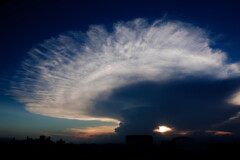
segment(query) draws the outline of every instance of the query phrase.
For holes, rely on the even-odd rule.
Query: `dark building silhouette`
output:
[[[153,141],[152,136],[146,135],[129,135],[127,136],[126,137],[126,143],[127,147],[136,148],[136,147],[139,148],[147,148],[152,147],[153,143]]]
[[[128,135],[130,136],[126,136],[126,145],[128,152],[129,155],[131,155],[136,158],[136,157],[141,156],[147,156],[149,155],[151,150],[153,146],[153,140],[152,136],[146,135]]]
[[[200,142],[191,138],[187,137],[180,137],[174,138],[170,140],[165,140],[160,143],[162,144],[153,144],[153,140],[152,136],[144,135],[130,135],[126,137],[126,145],[120,144],[77,144],[67,143],[61,139],[56,142],[51,141],[51,137],[41,136],[37,139],[33,139],[28,137],[24,140],[18,140],[9,138],[7,139],[0,139],[0,148],[2,155],[6,156],[6,159],[13,159],[17,155],[21,159],[31,159],[37,155],[39,158],[44,159],[49,156],[55,159],[65,158],[68,159],[73,159],[77,157],[80,159],[91,159],[120,160],[127,159],[131,160],[135,159],[148,160],[164,159],[171,160],[182,159],[186,160],[219,159],[225,158],[226,159],[236,159],[239,153],[240,147],[240,143],[238,142],[231,143],[209,142]]]
[[[42,142],[44,142],[46,137],[47,136],[41,135],[40,136],[39,141]]]
[[[172,140],[174,146],[174,150],[177,152],[193,152],[194,148],[194,140],[192,138],[186,137],[177,137]]]
[[[153,143],[153,141],[152,136],[148,135],[130,135],[126,136],[126,144],[128,145],[132,145],[139,144],[137,145],[141,144],[148,145],[152,145]]]
[[[61,139],[57,141],[56,144],[61,146],[65,145],[65,141],[64,141]]]

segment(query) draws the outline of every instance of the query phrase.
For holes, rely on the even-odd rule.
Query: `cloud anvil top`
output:
[[[78,32],[69,32],[50,39],[32,48],[29,52],[29,57],[23,62],[23,66],[18,75],[18,79],[13,84],[11,92],[19,101],[25,104],[28,111],[39,114],[53,117],[82,120],[94,120],[118,122],[122,121],[123,117],[117,113],[107,114],[115,109],[105,107],[106,113],[98,111],[98,105],[96,105],[96,100],[103,99],[108,99],[114,90],[132,84],[149,81],[160,83],[168,81],[174,81],[187,79],[190,77],[198,78],[207,77],[216,80],[220,80],[232,78],[239,76],[240,71],[240,67],[238,63],[227,63],[227,54],[219,49],[212,49],[210,46],[210,40],[204,30],[188,24],[177,21],[168,21],[158,20],[151,23],[144,19],[137,19],[127,22],[119,22],[113,25],[113,30],[110,32],[100,25],[90,26],[86,33]],[[123,106],[115,110],[127,110]],[[120,107],[112,105],[108,107]]]

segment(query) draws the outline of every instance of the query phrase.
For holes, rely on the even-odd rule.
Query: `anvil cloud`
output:
[[[239,75],[240,71],[240,67],[238,63],[228,63],[226,53],[218,49],[211,48],[211,41],[205,31],[195,26],[177,21],[168,21],[158,20],[151,23],[144,19],[136,19],[132,21],[115,23],[110,31],[99,25],[90,26],[86,33],[78,32],[69,32],[50,39],[41,44],[34,46],[29,52],[29,57],[23,62],[23,66],[18,74],[18,78],[13,83],[11,91],[14,96],[21,102],[25,104],[28,111],[39,114],[53,117],[83,120],[94,120],[118,122],[122,120],[120,115],[116,114],[96,114],[97,109],[95,99],[108,99],[113,90],[124,86],[147,81],[160,83],[174,80],[174,81],[187,79],[190,77],[199,78],[206,77],[218,80],[232,78]],[[114,105],[110,107],[119,107]]]

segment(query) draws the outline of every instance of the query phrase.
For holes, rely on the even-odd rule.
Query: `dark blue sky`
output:
[[[90,24],[111,24],[114,22],[121,20],[130,20],[139,17],[154,19],[165,16],[169,19],[173,19],[182,20],[210,30],[216,37],[221,48],[226,50],[232,53],[233,60],[239,57],[237,53],[239,49],[240,34],[238,30],[240,24],[239,13],[239,2],[234,0],[226,1],[189,1],[191,0],[176,1],[172,0],[168,1],[155,1],[151,0],[147,1],[139,1],[135,0],[129,1],[108,1],[104,0],[94,1],[76,1],[72,0],[66,1],[27,1],[28,0],[21,1],[9,0],[2,4],[1,5],[1,33],[1,48],[1,71],[9,70],[11,67],[7,64],[8,60],[11,60],[12,66],[19,65],[19,60],[23,59],[25,53],[34,45],[59,34],[71,30],[79,30],[86,31]],[[12,62],[12,55],[14,55],[15,61]]]
[[[0,97],[0,126],[1,137],[12,136],[23,137],[28,135],[33,136],[46,133],[63,134],[64,130],[70,128],[83,128],[87,126],[92,127],[102,125],[113,125],[112,122],[86,121],[69,120],[47,117],[39,115],[29,112],[24,109],[24,105],[14,100],[8,92],[11,87],[11,83],[21,66],[21,64],[26,58],[28,53],[34,46],[60,34],[70,31],[79,31],[86,32],[91,24],[104,24],[108,30],[111,30],[112,24],[121,21],[129,21],[138,18],[147,18],[150,22],[164,17],[167,20],[175,20],[185,22],[201,28],[209,33],[210,39],[214,41],[211,45],[212,48],[218,48],[227,53],[229,62],[238,62],[240,59],[240,16],[240,2],[235,0],[218,1],[212,0],[198,0],[194,1],[186,0],[179,1],[169,0],[158,1],[150,0],[133,0],[129,1],[125,0],[118,1],[102,0],[90,0],[86,1],[68,0],[41,0],[31,1],[25,0],[21,1],[13,0],[7,0],[0,3]],[[146,90],[146,84],[137,84],[137,86],[130,86],[114,93],[111,98],[127,102],[138,101],[136,103],[146,103],[146,105],[160,105],[158,98],[148,99],[159,92],[155,88],[161,90],[170,90],[168,94],[164,94],[163,98],[167,99],[173,95],[182,93],[177,91],[182,87],[188,88],[192,87],[199,91],[199,95],[193,95],[193,99],[198,96],[205,98],[207,89],[203,91],[198,89],[198,85],[208,88],[209,82],[195,82],[190,85],[170,82],[164,87],[158,84],[151,84],[147,90],[149,97],[143,99],[142,95],[134,94],[138,89],[142,90]],[[130,113],[126,114],[121,111],[121,115],[125,121],[131,121],[133,122],[118,128],[118,132],[122,132],[127,134],[128,129],[127,126],[135,125],[136,119],[145,111],[142,107],[137,114]],[[209,95],[216,95],[221,98],[226,97],[224,87],[222,91],[215,90],[213,85],[210,89]],[[234,89],[228,87],[230,82],[221,82],[223,86],[226,86],[226,90],[232,93]],[[179,129],[183,129],[186,127],[183,120],[179,125]],[[106,104],[112,105],[113,101],[100,102],[99,105]],[[150,115],[154,112],[159,110],[146,110]],[[172,106],[172,102],[161,102]],[[165,108],[166,116],[171,112]],[[192,95],[193,90],[190,89],[188,94]],[[171,83],[175,84],[175,86],[168,88]],[[236,88],[238,88],[238,83],[234,83]],[[152,123],[155,119],[145,123]],[[204,101],[203,106],[208,106]],[[200,111],[206,113],[205,109]],[[214,107],[211,112],[215,112]],[[216,110],[222,113],[224,111]],[[195,114],[196,111],[190,111]],[[215,102],[212,98],[210,101]],[[185,99],[184,102],[178,102],[185,104]],[[130,94],[135,96],[127,96]],[[227,113],[231,114],[231,110]],[[95,113],[100,115],[103,113]],[[172,120],[169,125],[174,122]],[[209,122],[201,122],[204,124]],[[105,111],[103,106],[103,112]]]

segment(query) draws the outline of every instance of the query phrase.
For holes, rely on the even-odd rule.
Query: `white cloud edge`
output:
[[[210,48],[210,41],[203,30],[196,27],[179,22],[163,21],[156,21],[150,24],[145,19],[136,19],[132,21],[116,23],[111,34],[101,26],[92,26],[82,39],[82,33],[74,32],[61,35],[57,38],[53,38],[40,45],[42,50],[38,47],[32,49],[29,53],[32,58],[25,61],[21,76],[21,80],[14,85],[11,92],[17,97],[19,101],[26,104],[26,109],[31,112],[52,117],[83,120],[94,120],[120,122],[113,117],[95,117],[91,115],[92,101],[100,96],[106,97],[111,94],[112,89],[120,87],[130,83],[135,83],[148,80],[155,81],[162,81],[170,79],[181,79],[190,75],[198,77],[207,76],[218,79],[229,78],[239,75],[239,63],[227,64],[226,59],[227,57],[225,52]]]

